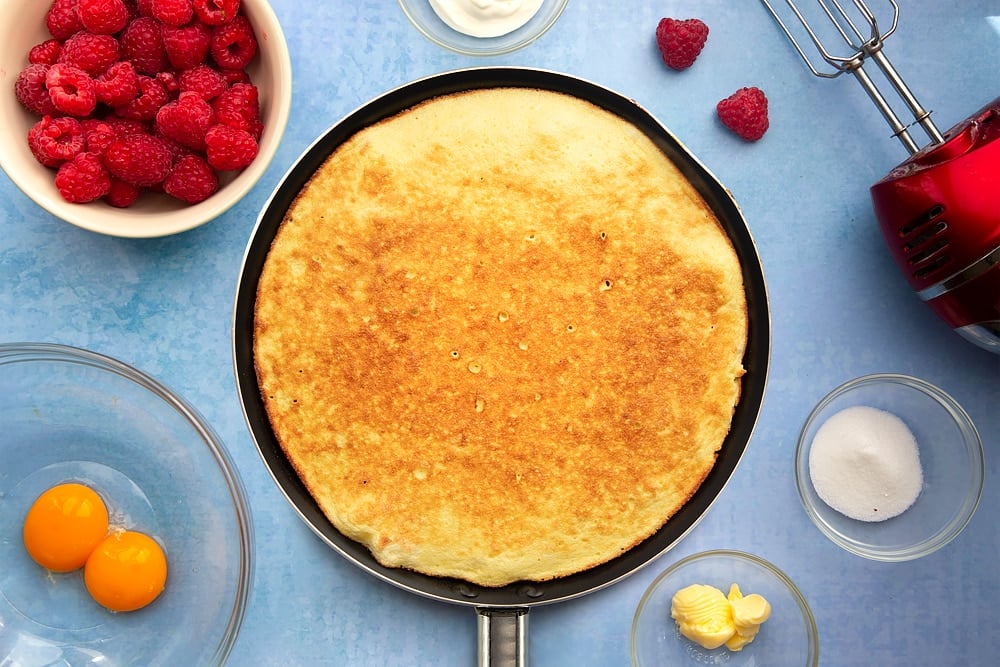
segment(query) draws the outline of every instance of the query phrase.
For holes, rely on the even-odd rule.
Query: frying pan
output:
[[[318,138],[287,172],[261,212],[245,252],[237,288],[234,311],[234,362],[239,395],[248,427],[265,464],[277,485],[308,526],[335,551],[377,578],[411,592],[441,601],[475,607],[478,616],[480,665],[525,665],[527,656],[526,633],[529,608],[577,597],[606,587],[638,570],[671,548],[692,529],[722,491],[741,458],[753,432],[764,395],[770,357],[770,324],[766,285],[753,238],[734,199],[712,174],[653,116],[630,99],[594,83],[560,73],[530,68],[478,67],[432,75],[391,90],[353,111]],[[276,439],[267,416],[256,377],[253,350],[254,308],[258,281],[270,247],[285,214],[296,195],[326,158],[355,132],[434,96],[488,87],[531,87],[561,92],[587,100],[622,117],[641,129],[682,171],[714,211],[731,240],[740,259],[748,304],[748,342],[743,363],[746,370],[730,431],[718,455],[716,464],[695,494],[658,532],[613,560],[579,573],[547,582],[517,582],[498,588],[483,587],[461,580],[423,575],[409,570],[388,568],[378,563],[366,547],[344,536],[328,521],[288,461]]]

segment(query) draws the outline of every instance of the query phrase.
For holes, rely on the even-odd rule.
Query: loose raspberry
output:
[[[121,53],[118,40],[110,35],[99,35],[84,31],[80,31],[72,36],[63,43],[62,49],[58,62],[70,64],[83,70],[92,76],[98,75],[120,59]]]
[[[79,18],[77,10],[77,0],[55,0],[46,15],[46,25],[49,32],[55,39],[65,40],[75,33],[83,29],[83,25]]]
[[[30,129],[28,135],[28,142],[31,152],[40,163],[47,167],[57,167],[63,163],[72,159],[84,150],[85,140],[82,126],[78,120],[70,117],[53,118],[49,116],[45,116]]]
[[[110,205],[119,208],[126,208],[134,204],[138,199],[141,193],[141,188],[135,185],[113,177],[110,180],[109,192],[105,195],[105,201]]]
[[[112,108],[118,108],[126,105],[137,97],[139,93],[139,86],[138,75],[130,61],[121,61],[114,64],[95,79],[95,89],[98,102],[102,103]]]
[[[130,134],[113,141],[104,153],[104,163],[111,175],[139,187],[149,187],[162,183],[171,170],[173,160],[170,152],[160,139],[152,135],[144,134]]]
[[[179,159],[175,165],[171,173],[165,180],[163,184],[164,191],[173,197],[192,204],[203,201],[216,192],[218,188],[218,176],[214,169],[200,156],[192,154]]]
[[[56,63],[61,53],[62,45],[60,41],[56,39],[49,39],[31,48],[29,52],[28,59],[29,63],[50,65]]]
[[[221,25],[233,19],[237,14],[240,7],[240,0],[194,0],[193,5],[195,13],[202,22],[208,25]]]
[[[99,156],[86,152],[82,152],[75,156],[72,161],[67,162],[60,166],[55,177],[55,184],[62,197],[67,201],[73,203],[84,203],[96,200],[109,192],[111,183],[109,173],[102,163]]]
[[[249,165],[257,155],[258,147],[257,141],[246,131],[220,124],[216,124],[208,130],[205,138],[206,144],[206,154],[208,162],[211,166],[220,171],[239,170]]]
[[[183,27],[173,27],[164,25],[162,29],[162,39],[169,63],[178,70],[188,69],[204,62],[210,46],[212,31],[209,27],[201,23],[194,23]]]
[[[125,27],[129,17],[129,12],[123,0],[77,0],[77,14],[85,29],[92,33],[112,35],[120,31]]]
[[[154,127],[156,132],[189,148],[201,151],[205,149],[205,137],[208,130],[215,122],[215,116],[211,105],[195,92],[184,92],[179,95],[178,99],[163,106],[156,115]]]
[[[676,70],[682,70],[691,66],[701,52],[706,42],[709,32],[707,25],[699,19],[680,20],[671,18],[662,18],[658,24],[656,31],[656,42],[661,54],[663,62],[669,67]]]
[[[223,69],[219,71],[230,86],[237,83],[251,83],[251,79],[248,73],[243,69]]]
[[[169,95],[162,83],[155,78],[141,75],[138,78],[139,93],[137,97],[124,106],[116,109],[116,113],[122,117],[134,120],[147,121],[152,120],[160,108],[169,101]]]
[[[152,0],[151,6],[152,16],[168,26],[182,26],[188,24],[194,16],[194,12],[191,0]]]
[[[228,85],[227,81],[219,71],[207,65],[201,64],[181,72],[179,79],[179,92],[197,92],[204,100],[212,100],[218,96],[227,89]]]
[[[81,120],[81,126],[84,134],[85,144],[85,152],[97,155],[103,155],[108,147],[118,136],[114,128],[108,123],[95,118]]]
[[[95,86],[94,82],[86,72],[72,65],[57,63],[49,68],[46,77],[46,85],[53,104],[58,111],[70,115],[84,117],[94,111],[97,103]]]
[[[257,53],[257,41],[249,20],[244,15],[239,15],[228,23],[217,26],[212,30],[211,47],[211,54],[215,62],[220,68],[240,70],[246,67]]]
[[[162,39],[160,23],[155,18],[141,17],[130,22],[121,33],[120,38],[122,57],[132,62],[137,72],[148,75],[154,75],[168,67],[168,62]]]
[[[48,115],[59,115],[57,111],[46,86],[46,76],[50,67],[40,64],[30,64],[18,74],[14,85],[15,95],[19,102],[27,109],[41,116]]]
[[[732,95],[717,104],[717,114],[723,124],[742,138],[748,141],[756,141],[763,137],[769,126],[768,113],[768,102],[764,93],[758,87],[745,87],[738,90]]]
[[[260,116],[258,89],[254,85],[238,83],[225,90],[212,103],[218,122],[247,132],[259,141],[263,127]]]

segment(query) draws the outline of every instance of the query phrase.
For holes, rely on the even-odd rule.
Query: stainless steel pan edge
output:
[[[609,586],[655,560],[683,538],[707,512],[735,470],[754,431],[764,397],[770,361],[771,327],[766,284],[756,245],[740,209],[730,193],[703,164],[688,151],[670,131],[633,100],[593,82],[553,71],[516,67],[477,67],[436,74],[402,85],[353,110],[311,144],[287,171],[261,211],[244,254],[236,290],[233,318],[233,352],[237,387],[245,419],[261,458],[278,487],[305,523],[335,551],[376,577],[405,590],[440,601],[475,606],[479,620],[479,664],[525,665],[528,608],[574,598]],[[429,98],[463,90],[501,86],[541,88],[571,94],[601,106],[633,123],[655,142],[695,186],[722,223],[740,257],[748,305],[749,327],[741,399],[735,411],[731,430],[719,453],[716,465],[691,500],[654,535],[614,560],[586,571],[549,582],[520,582],[499,588],[485,588],[460,580],[426,576],[412,571],[383,567],[365,547],[343,536],[327,520],[290,465],[273,434],[259,392],[253,358],[253,316],[257,282],[271,244],[287,208],[310,176],[342,142],[359,130]]]

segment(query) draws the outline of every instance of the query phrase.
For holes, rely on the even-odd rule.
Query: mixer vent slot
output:
[[[949,243],[946,233],[949,226],[946,220],[941,218],[945,210],[943,205],[935,205],[924,213],[899,229],[903,250],[913,271],[914,278],[924,279],[947,266],[950,262],[951,258],[947,250]]]
[[[899,229],[900,235],[904,237],[909,235],[941,216],[945,208],[941,205],[936,205],[927,211]]]

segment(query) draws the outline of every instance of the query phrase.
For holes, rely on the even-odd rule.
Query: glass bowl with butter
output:
[[[655,578],[640,600],[633,622],[631,637],[632,664],[637,667],[725,664],[735,667],[767,666],[772,667],[814,667],[819,664],[818,631],[809,605],[794,583],[776,566],[755,555],[731,550],[712,550],[691,555],[673,564]]]
[[[982,494],[985,473],[982,441],[969,415],[949,394],[922,379],[900,374],[873,374],[849,380],[826,395],[809,414],[800,433],[795,458],[795,475],[799,494],[807,515],[825,536],[847,551],[873,560],[896,562],[920,558],[943,547],[958,536],[973,516]]]
[[[534,42],[552,27],[567,5],[568,0],[398,0],[402,10],[419,32],[438,45],[464,55],[491,56],[513,52]]]

